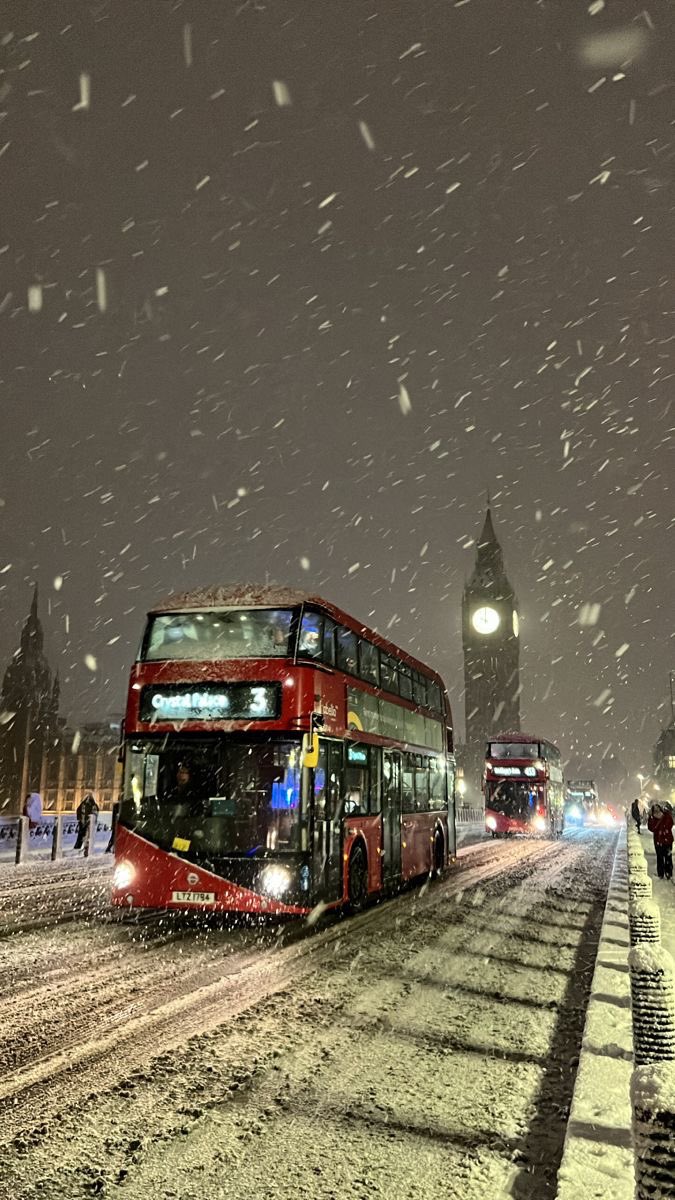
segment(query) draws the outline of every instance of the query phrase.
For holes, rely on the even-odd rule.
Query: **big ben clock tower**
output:
[[[518,730],[520,726],[519,635],[519,618],[517,598],[505,572],[502,550],[494,530],[489,501],[485,521],[478,543],[476,559],[472,575],[464,588],[462,613],[465,689],[466,742],[465,763],[466,782],[474,794],[480,789],[486,741],[492,733],[509,730]]]

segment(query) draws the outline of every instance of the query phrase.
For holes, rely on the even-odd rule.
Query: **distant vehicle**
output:
[[[623,823],[623,818],[620,812],[615,806],[605,803],[600,803],[598,811],[598,817],[597,824],[602,827],[609,828],[614,828]]]
[[[593,780],[570,780],[566,781],[565,816],[566,822],[571,825],[581,826],[598,824],[600,807],[597,788]]]
[[[442,679],[436,672],[318,596],[278,588],[215,589],[168,599],[149,613],[138,659],[132,669],[125,722],[124,783],[116,835],[112,904],[128,908],[156,908],[297,915],[347,905],[353,909],[415,877],[442,871],[455,853],[453,733],[451,710]]]
[[[600,801],[597,788],[593,780],[569,780],[566,785],[565,818],[567,824],[586,827],[613,828],[619,825],[622,819],[616,807]]]
[[[485,812],[486,829],[495,837],[517,834],[561,837],[564,829],[564,803],[561,755],[557,746],[546,739],[520,732],[507,732],[491,738],[487,745],[484,778]]]

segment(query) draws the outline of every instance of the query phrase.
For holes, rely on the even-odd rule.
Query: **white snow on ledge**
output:
[[[625,834],[621,835],[617,850],[604,918],[587,1014],[577,1077],[558,1180],[557,1200],[634,1200],[634,1164],[631,1127],[630,1083],[633,1066],[633,1048],[627,956],[630,946],[628,929],[625,854]]]

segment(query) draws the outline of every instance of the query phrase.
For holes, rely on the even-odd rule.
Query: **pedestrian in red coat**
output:
[[[672,857],[673,835],[673,820],[671,812],[664,809],[660,804],[654,804],[648,819],[648,828],[653,835],[656,854],[657,870],[659,878],[672,879],[673,868]]]

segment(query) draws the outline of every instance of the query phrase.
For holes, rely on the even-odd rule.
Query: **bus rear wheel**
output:
[[[353,851],[350,857],[348,872],[348,902],[350,911],[354,913],[362,911],[366,906],[368,895],[367,864],[366,857],[362,847],[357,846]]]

